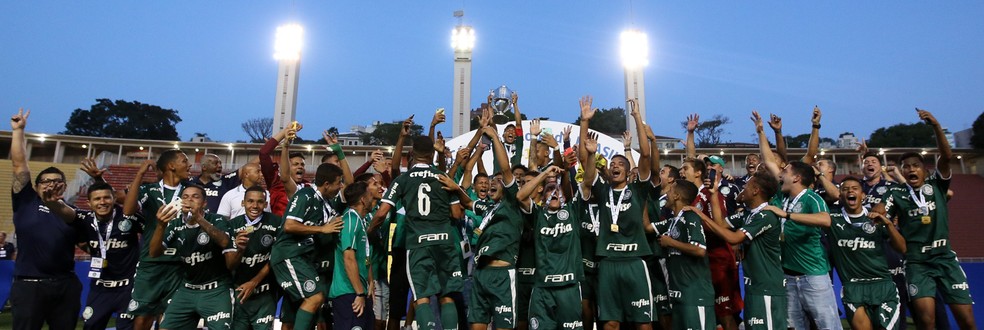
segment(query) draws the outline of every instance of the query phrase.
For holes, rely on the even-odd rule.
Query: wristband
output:
[[[367,296],[368,295],[364,292],[362,293],[356,294],[357,297],[361,297],[366,298]]]
[[[337,157],[339,161],[344,160],[345,156],[339,144],[333,144],[328,147]]]
[[[811,126],[815,129],[819,129],[821,128],[821,124],[815,124]]]
[[[520,137],[523,136],[523,129],[519,127],[516,127],[515,130],[515,134]]]

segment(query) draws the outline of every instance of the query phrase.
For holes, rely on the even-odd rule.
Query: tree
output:
[[[589,129],[592,129],[610,136],[619,136],[627,130],[626,125],[626,118],[624,109],[616,106],[615,108],[599,109],[589,123]],[[573,124],[579,125],[581,120],[579,115]]]
[[[801,134],[799,135],[795,136],[786,135],[784,138],[787,148],[807,148],[811,134]]]
[[[266,141],[266,139],[272,136],[273,124],[273,117],[266,117],[264,118],[258,118],[250,119],[242,123],[241,126],[244,132],[246,132],[249,137],[250,142],[255,143],[262,143]]]
[[[923,123],[919,123],[907,124],[902,123],[891,126],[879,128],[873,132],[867,142],[868,147],[909,147],[913,148],[920,147],[933,147],[936,143],[934,136],[934,132],[932,127]]]
[[[361,139],[364,144],[373,145],[395,145],[399,136],[402,126],[402,122],[392,122],[378,125],[373,132],[360,134]],[[423,127],[417,124],[411,125],[411,136],[421,135],[423,132]],[[405,139],[406,144],[413,142],[409,139]]]
[[[721,135],[724,131],[722,127],[723,126],[732,122],[729,117],[718,114],[713,116],[710,120],[705,120],[699,123],[694,133],[695,135],[695,143],[697,148],[707,148],[712,147],[721,143]],[[684,120],[681,124],[686,132],[687,122]]]
[[[971,145],[976,149],[984,149],[984,113],[983,111],[974,122],[972,126],[972,130]]]
[[[61,134],[102,137],[156,140],[180,140],[175,125],[182,121],[177,111],[172,109],[165,109],[155,105],[144,104],[137,101],[128,102],[123,100],[97,99],[97,103],[93,105],[87,110],[78,108],[73,111],[68,121],[65,125],[66,129]]]

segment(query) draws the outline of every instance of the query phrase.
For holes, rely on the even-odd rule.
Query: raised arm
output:
[[[594,156],[597,146],[596,136],[593,134],[589,134],[589,129],[590,121],[596,112],[592,106],[593,98],[589,95],[581,98],[579,102],[581,113],[581,118],[579,131],[578,156],[583,172],[581,187],[582,198],[587,201],[590,197],[591,187],[595,180],[597,173],[594,161]]]
[[[696,154],[694,136],[695,131],[699,124],[699,115],[695,113],[688,116],[686,125],[687,135],[685,145],[686,152],[686,156],[688,159],[692,159],[696,158]]]
[[[12,192],[16,194],[31,183],[31,177],[26,155],[26,141],[24,129],[25,129],[27,120],[30,114],[30,109],[26,113],[20,108],[19,112],[11,117],[12,139],[11,144],[10,155],[13,167],[13,180],[11,186]]]
[[[66,188],[66,183],[57,183],[55,184],[46,186],[42,191],[42,199],[45,206],[49,208],[53,213],[67,223],[72,223],[75,219],[75,211],[64,202],[63,195]]]
[[[624,155],[628,158],[629,164],[629,169],[635,168],[637,166],[632,156],[632,151],[631,147],[632,137],[629,130],[623,132],[622,137],[623,135],[623,147]]]
[[[816,183],[823,187],[826,192],[826,200],[831,201],[835,201],[840,199],[840,192],[838,187],[822,172],[819,169],[816,165],[813,165],[814,171],[816,178]]]
[[[940,156],[935,167],[942,177],[947,178],[951,177],[950,161],[953,156],[951,148],[942,128],[940,124],[934,116],[928,111],[916,108],[917,112],[920,118],[933,128],[936,139],[937,146],[939,150]]]
[[[397,140],[397,144],[394,149],[391,165],[392,178],[395,180],[400,174],[400,170],[402,159],[404,142],[407,137],[409,137],[413,123],[413,119],[414,115],[412,115],[403,122],[400,134]]]
[[[539,139],[542,131],[540,125],[540,120],[538,119],[531,120],[531,125],[530,132],[532,137],[531,138],[529,151],[528,163],[527,167],[531,170],[536,170],[539,166],[539,159],[537,151],[538,146],[540,143]],[[522,151],[518,150],[517,149],[517,153]]]
[[[446,118],[443,108],[436,110],[429,127],[428,135],[432,140],[436,140],[435,129],[437,125],[444,122]]]
[[[290,155],[289,147],[290,143],[290,139],[283,141],[282,145],[280,159],[280,179],[282,180],[288,199],[295,194],[297,190],[297,183],[293,180],[293,176],[291,172]],[[288,134],[294,133],[296,137],[296,131],[290,130]]]
[[[660,152],[658,143],[656,143],[655,135],[652,130],[651,126],[647,124],[646,126],[646,136],[650,146],[650,181],[654,186],[661,183],[661,179],[659,175],[659,172],[661,168]]]
[[[483,133],[489,137],[492,141],[495,160],[499,165],[503,177],[503,181],[508,184],[508,183],[513,182],[513,176],[507,153],[506,154],[505,148],[502,142],[499,138],[495,129],[491,126],[487,126],[483,128]],[[492,111],[487,109],[484,111]]]
[[[439,181],[442,185],[442,189],[443,189],[454,195],[458,197],[460,202],[460,206],[468,210],[473,210],[473,202],[470,197],[453,179],[446,175],[438,175],[437,177]]]
[[[345,154],[338,140],[337,134],[332,134],[325,130],[323,132],[323,137],[329,146],[329,150],[335,154],[338,159],[339,165],[343,171],[343,181],[347,184],[354,183],[355,180],[349,164],[345,158]]]
[[[646,134],[647,129],[643,118],[638,110],[638,104],[639,100],[635,99],[628,102],[631,106],[630,113],[634,120],[638,137],[639,151],[640,155],[638,165],[639,179],[644,181],[651,179],[651,177],[642,177],[647,174],[651,175],[650,170],[650,163],[651,151],[649,145],[649,141]]]
[[[89,175],[94,181],[99,182],[105,182],[103,175],[105,172],[105,170],[99,168],[95,162],[94,158],[86,158],[82,160],[80,169]]]
[[[760,153],[762,156],[762,165],[772,174],[776,177],[779,178],[781,171],[778,164],[778,161],[772,151],[764,131],[762,120],[757,111],[753,111],[751,119],[755,125],[756,130],[759,140]]]
[[[784,137],[782,133],[782,118],[774,114],[770,114],[770,118],[769,125],[773,130],[775,134],[777,155],[783,164],[788,160],[787,147]]]
[[[816,163],[816,157],[819,152],[819,142],[820,138],[819,135],[821,112],[819,108],[815,106],[812,114],[811,121],[812,125],[811,134],[808,144],[807,154],[800,160],[803,162],[812,165]]]
[[[555,166],[550,166],[547,170],[542,172],[534,178],[532,182],[528,182],[522,186],[522,187],[517,193],[516,197],[524,211],[530,211],[533,202],[531,196],[550,175],[562,175],[563,170]]]
[[[130,216],[136,214],[139,210],[139,190],[146,172],[154,167],[155,162],[148,159],[141,163],[135,176],[129,185],[123,205],[123,215]]]

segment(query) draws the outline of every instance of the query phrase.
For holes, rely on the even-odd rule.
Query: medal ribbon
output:
[[[628,185],[619,193],[619,197],[617,201],[613,199],[613,193],[614,189],[609,189],[608,195],[611,202],[611,206],[610,210],[612,219],[612,224],[617,225],[619,217],[621,210],[622,200],[624,196],[625,192],[629,190]]]
[[[104,239],[99,229],[98,221],[94,212],[93,213],[92,227],[94,228],[97,235],[97,240],[99,245],[100,253],[100,257],[105,261],[107,254],[108,247],[106,243],[110,238],[113,227],[115,220],[116,211],[114,209],[110,219],[109,224],[106,229],[106,234]]]
[[[801,197],[807,192],[808,188],[805,188],[790,202],[788,198],[784,201],[783,209],[787,214],[792,211],[790,209],[795,207]],[[781,218],[781,228],[784,232],[784,225],[787,219],[788,218]]]
[[[909,191],[913,201],[919,208],[920,214],[925,215],[929,215],[928,203],[925,198],[925,197],[922,193],[916,194],[914,189],[911,185],[907,184],[907,187]]]

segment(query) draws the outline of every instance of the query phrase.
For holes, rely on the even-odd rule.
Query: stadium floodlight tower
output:
[[[299,24],[287,24],[277,28],[274,57],[279,63],[273,128],[273,132],[279,132],[295,120],[296,103],[303,30]]]
[[[470,103],[471,86],[472,64],[472,51],[476,41],[474,29],[470,26],[464,25],[462,21],[463,11],[454,11],[454,16],[459,19],[459,24],[452,30],[451,43],[454,52],[453,91],[452,120],[453,124],[452,131],[453,136],[458,136],[470,131],[470,116],[471,112]]]
[[[637,106],[641,116],[645,121],[646,115],[646,107],[643,69],[649,64],[648,55],[648,43],[646,34],[640,30],[634,29],[629,29],[622,32],[620,37],[621,45],[621,58],[624,69],[625,81],[625,94],[626,100],[635,99],[639,101]],[[631,117],[628,112],[626,112],[626,126],[632,135],[633,139],[632,144],[632,148],[638,148],[638,133]],[[626,103],[626,111],[629,109]]]

